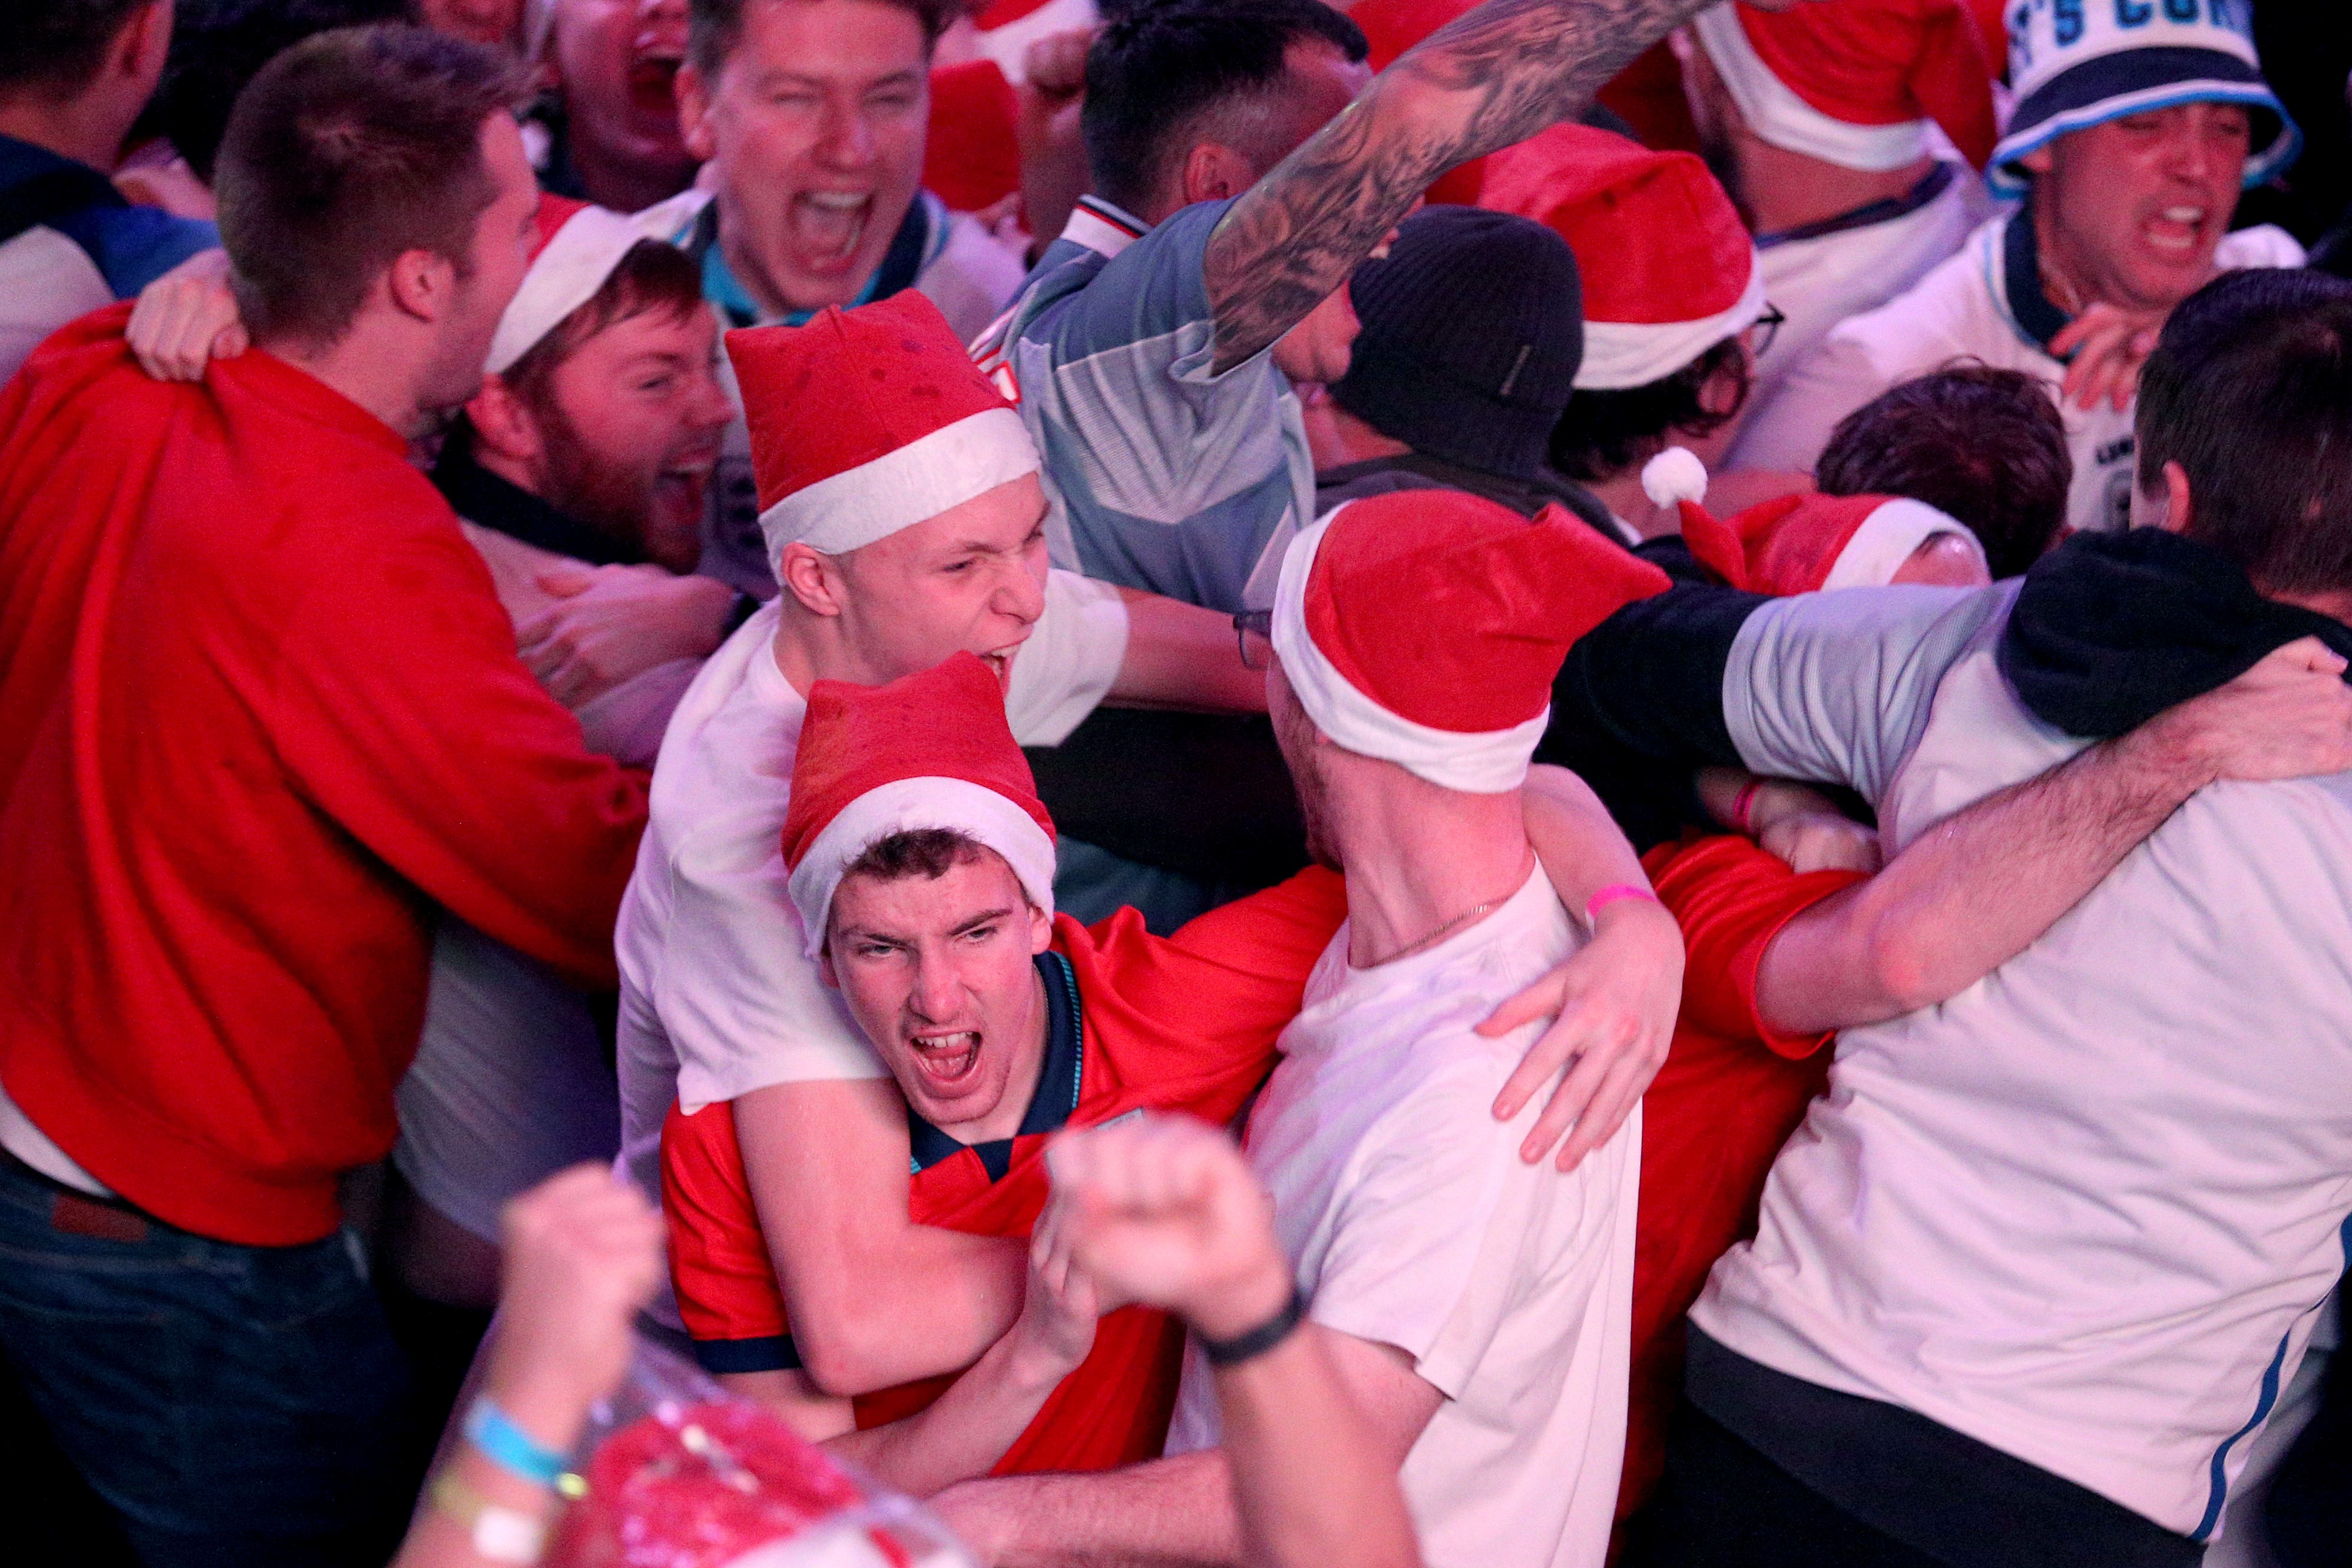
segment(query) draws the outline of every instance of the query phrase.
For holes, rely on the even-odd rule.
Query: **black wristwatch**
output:
[[[1257,1327],[1230,1339],[1217,1340],[1204,1334],[1196,1335],[1203,1352],[1213,1367],[1230,1367],[1262,1355],[1285,1341],[1305,1318],[1308,1300],[1295,1282],[1286,1303],[1271,1319]]]

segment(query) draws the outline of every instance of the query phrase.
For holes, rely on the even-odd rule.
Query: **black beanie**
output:
[[[1580,291],[1575,257],[1557,232],[1528,218],[1461,205],[1427,206],[1402,223],[1388,258],[1361,263],[1350,280],[1353,304],[1360,323],[1349,374],[1328,390],[1339,405],[1417,452],[1500,477],[1532,479],[1543,465],[1549,437],[1570,400],[1583,350]]]

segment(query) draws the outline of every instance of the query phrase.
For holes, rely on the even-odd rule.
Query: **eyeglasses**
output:
[[[1271,609],[1244,610],[1232,617],[1244,669],[1261,672],[1269,667],[1272,652],[1271,633],[1274,613]]]
[[[1767,353],[1788,318],[1784,312],[1768,301],[1761,315],[1748,329],[1754,335],[1751,341],[1751,352],[1758,359]]]

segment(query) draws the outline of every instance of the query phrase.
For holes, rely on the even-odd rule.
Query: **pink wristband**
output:
[[[1606,886],[1591,896],[1585,908],[1585,917],[1588,926],[1597,923],[1597,914],[1609,904],[1628,899],[1643,900],[1654,903],[1660,902],[1654,891],[1647,888],[1631,884],[1620,883]]]
[[[1753,836],[1750,816],[1754,801],[1764,782],[1759,779],[1752,779],[1740,788],[1735,796],[1731,808],[1732,826],[1742,835]]]

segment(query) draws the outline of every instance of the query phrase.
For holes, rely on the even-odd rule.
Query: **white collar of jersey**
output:
[[[1116,258],[1125,247],[1149,231],[1150,226],[1112,204],[1091,195],[1080,197],[1059,237],[1102,255],[1105,258]]]

